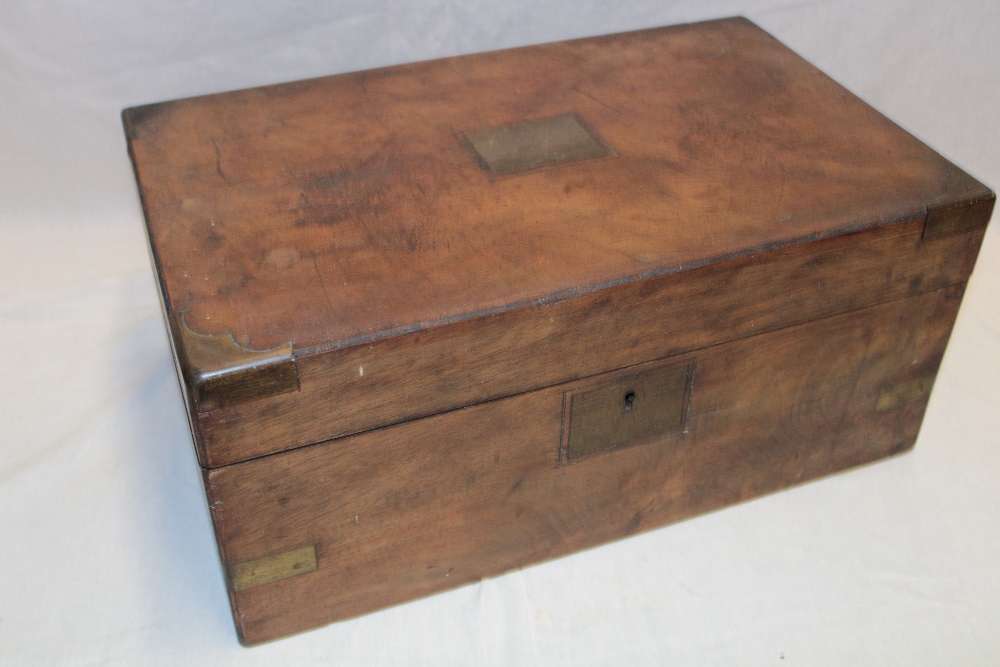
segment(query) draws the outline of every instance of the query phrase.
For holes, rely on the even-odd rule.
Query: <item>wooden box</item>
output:
[[[132,108],[123,113],[167,322],[240,639],[251,645],[391,605],[676,521],[911,448],[992,209],[994,194],[745,19],[735,18],[399,66]]]

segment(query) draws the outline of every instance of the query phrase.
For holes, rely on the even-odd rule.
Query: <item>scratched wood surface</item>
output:
[[[163,301],[241,641],[253,644],[363,613],[678,520],[907,449],[912,443],[994,203],[993,193],[744,19],[727,19],[387,68],[138,107],[123,114]],[[569,457],[567,445],[567,418],[567,395],[610,396],[628,374],[656,368],[676,379],[674,394],[656,399],[686,419],[683,433],[671,417],[671,437],[614,435],[623,449]],[[631,415],[601,403],[617,424],[640,423]]]
[[[920,229],[929,207],[991,197],[989,191],[745,19],[727,19],[427,62],[175,101],[126,110],[124,118],[168,318],[176,335],[179,315],[195,334],[231,335],[238,344],[259,350],[292,344],[296,374],[280,393],[244,402],[198,404],[198,390],[185,392],[202,466],[218,466],[544,386],[964,281],[971,271],[986,220],[957,213],[962,232],[927,243]],[[519,173],[492,174],[470,153],[468,136],[480,142],[490,128],[570,115],[600,139],[601,156]]]
[[[629,276],[668,270],[851,226],[863,227],[911,216],[945,193],[949,163],[748,21],[736,19],[630,33],[414,64],[139,107],[126,116],[149,225],[172,306],[197,333],[232,333],[237,342],[260,350],[291,342],[297,350],[343,345],[402,327],[470,316]],[[580,113],[619,155],[489,181],[454,134],[575,111]]]
[[[250,458],[587,376],[886,301],[964,282],[971,272],[983,233],[977,232],[926,243],[921,240],[922,217],[907,222],[611,288],[572,299],[386,339],[298,360],[302,382],[300,391],[221,408],[194,416],[202,465],[213,467]]]
[[[697,361],[685,434],[560,465],[559,452],[564,393],[602,381],[600,377],[557,386],[210,471],[204,477],[222,557],[226,567],[315,545],[316,570],[230,593],[241,640],[253,644],[353,616],[646,530],[908,449],[915,441],[926,403],[926,392],[886,409],[878,404],[886,389],[936,374],[965,286],[959,285],[677,356],[665,363]]]

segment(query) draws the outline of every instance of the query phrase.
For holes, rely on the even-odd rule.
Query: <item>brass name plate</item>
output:
[[[467,148],[487,175],[506,175],[559,164],[613,155],[613,151],[577,113],[571,113],[544,119],[528,121],[465,134],[462,138]]]
[[[883,388],[880,392],[876,406],[876,412],[886,411],[927,398],[930,394],[936,375],[930,375]]]
[[[240,591],[317,570],[317,559],[314,545],[303,547],[263,558],[234,565],[230,569],[230,577],[233,590]]]
[[[619,376],[601,386],[566,395],[569,413],[565,452],[568,462],[591,454],[650,442],[682,432],[686,416],[688,400],[694,373],[694,361],[684,364],[676,364]]]

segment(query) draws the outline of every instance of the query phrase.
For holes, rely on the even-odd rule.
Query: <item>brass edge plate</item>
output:
[[[314,544],[299,548],[259,559],[233,565],[230,569],[230,580],[233,590],[237,592],[311,572],[319,569]]]
[[[936,375],[929,375],[881,388],[876,405],[876,412],[881,412],[891,410],[901,406],[928,398],[931,392]]]

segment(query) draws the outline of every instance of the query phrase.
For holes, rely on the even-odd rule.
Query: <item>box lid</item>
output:
[[[305,390],[302,361],[307,358],[554,302],[653,276],[677,273],[733,258],[924,216],[928,206],[993,200],[989,191],[745,19],[735,18],[444,59],[130,108],[123,115],[162,293],[197,438],[203,440],[229,406]],[[222,464],[359,430],[331,428],[282,441],[273,433],[266,448],[237,449],[205,464]],[[426,378],[398,370],[392,382],[413,385],[399,396],[428,391]],[[452,388],[451,408],[483,399],[470,386]],[[314,381],[328,396],[347,380],[321,372]],[[273,408],[265,418],[281,421],[284,408]]]

